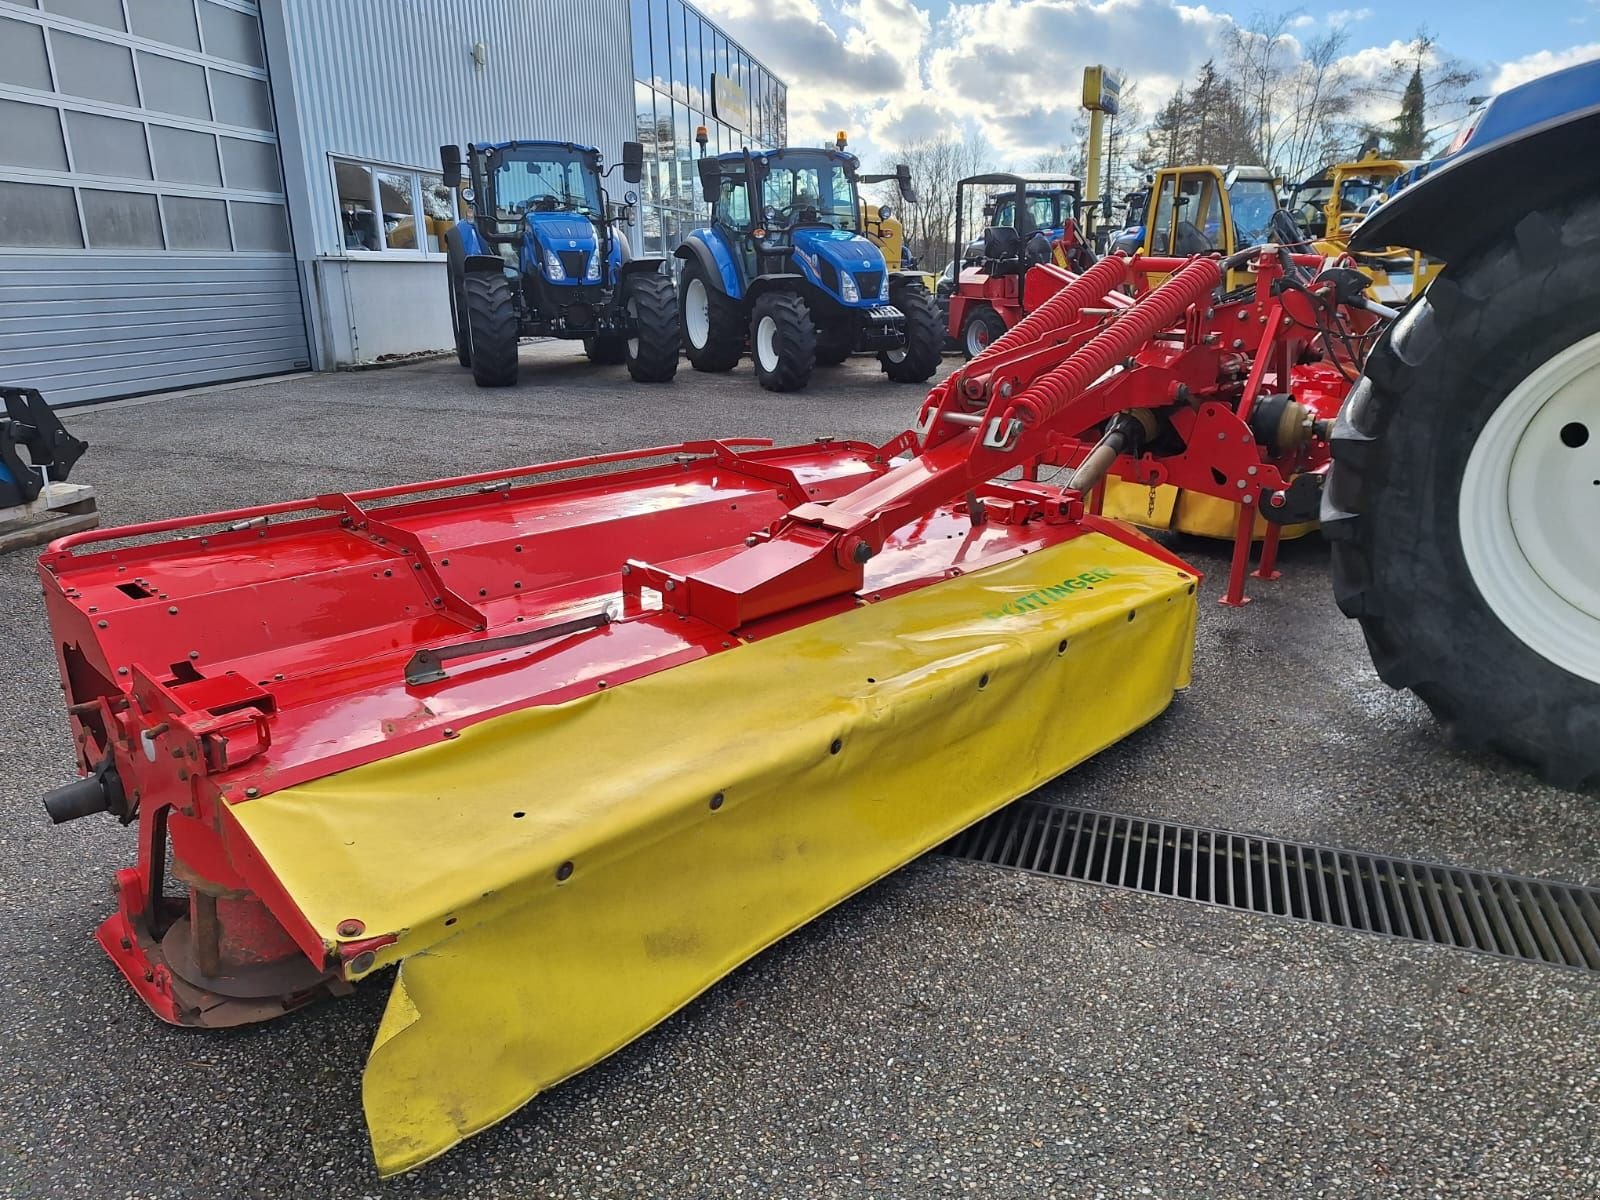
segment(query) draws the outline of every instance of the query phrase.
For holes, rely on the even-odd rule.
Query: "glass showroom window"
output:
[[[333,166],[343,252],[386,253],[409,256],[445,253],[444,234],[458,218],[457,194],[435,173],[336,159]]]

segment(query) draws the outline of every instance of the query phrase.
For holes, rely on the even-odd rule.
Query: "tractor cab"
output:
[[[955,237],[952,255],[958,267],[946,314],[946,333],[970,359],[1017,321],[1026,311],[1024,278],[1030,267],[1048,263],[1079,273],[1095,261],[1078,222],[1082,206],[1080,181],[1073,177],[1033,174],[988,173],[957,181],[955,199]],[[981,210],[984,224],[980,236],[970,237],[966,222],[971,192],[981,190],[985,197]]]
[[[459,362],[472,368],[479,386],[505,386],[517,381],[517,339],[530,336],[582,339],[589,358],[596,363],[627,363],[635,380],[663,381],[676,372],[676,329],[658,313],[671,313],[670,281],[661,259],[635,259],[618,222],[627,219],[637,198],[630,190],[620,208],[612,205],[604,189],[600,151],[578,143],[532,140],[469,144],[465,161],[457,145],[440,147],[445,185],[459,188],[467,172],[462,196],[473,212],[446,233],[450,301]],[[622,148],[624,181],[635,184],[642,177],[642,145],[631,141]]]
[[[1322,255],[1339,256],[1348,253],[1350,236],[1363,219],[1395,191],[1397,182],[1409,176],[1420,165],[1413,161],[1380,158],[1371,147],[1358,161],[1333,164],[1295,187],[1289,202],[1289,210]],[[1403,302],[1422,292],[1442,265],[1403,247],[1387,247],[1355,255],[1358,264],[1373,280],[1372,296],[1385,303]]]
[[[702,197],[711,207],[711,225],[691,232],[674,254],[684,262],[681,274],[681,325],[691,365],[708,372],[732,369],[749,345],[759,382],[769,390],[788,391],[804,387],[815,364],[833,365],[855,352],[875,352],[891,380],[922,383],[937,370],[941,342],[933,302],[919,276],[902,272],[864,231],[856,156],[845,151],[842,134],[835,147],[788,147],[771,151],[749,150],[702,157],[697,161]],[[905,201],[915,200],[908,168],[901,164],[893,176]]]
[[[1081,219],[1081,182],[1076,179],[1060,179],[1048,176],[1024,175],[1018,177],[1029,182],[1019,196],[1017,188],[991,194],[985,201],[986,226],[1014,228],[1026,239],[1037,233],[1053,242],[1060,238],[1068,223]]]
[[[699,172],[706,198],[712,203],[713,227],[721,234],[743,281],[800,264],[833,288],[840,303],[853,306],[876,300],[887,281],[883,254],[862,233],[855,156],[829,149],[793,148],[767,153],[740,152],[700,158]],[[861,297],[858,275],[864,268],[875,272],[870,296]]]
[[[1387,194],[1394,182],[1418,165],[1411,161],[1379,158],[1375,149],[1368,151],[1359,161],[1334,164],[1294,188],[1289,201],[1289,211],[1312,238],[1347,241],[1349,234],[1379,197]]]
[[[1148,256],[1173,257],[1218,253],[1226,256],[1272,240],[1275,217],[1279,210],[1278,181],[1265,167],[1202,165],[1167,168],[1157,171],[1151,186],[1138,251]],[[1246,271],[1231,270],[1225,287],[1230,291],[1251,282]],[[1152,286],[1165,276],[1158,274],[1149,277]]]

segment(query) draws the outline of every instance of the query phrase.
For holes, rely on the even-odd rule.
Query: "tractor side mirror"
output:
[[[439,151],[444,185],[452,189],[459,187],[461,180],[462,155],[459,146],[452,144],[441,146]]]
[[[635,141],[625,141],[622,145],[622,173],[625,183],[637,184],[642,180],[644,153],[642,143]]]
[[[720,174],[718,162],[715,158],[701,157],[696,162],[701,187],[702,197],[705,203],[715,204],[719,198],[720,186]]]
[[[912,181],[908,164],[902,163],[896,165],[895,172],[895,178],[898,190],[903,200],[909,204],[917,204],[917,198]]]

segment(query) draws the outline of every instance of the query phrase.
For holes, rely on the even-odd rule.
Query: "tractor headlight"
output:
[[[584,278],[584,282],[598,282],[601,277],[601,268],[599,252],[594,250],[588,257],[588,264],[586,268]]]
[[[889,297],[889,284],[887,271],[885,271],[881,277],[878,299],[884,302],[888,301]]]
[[[847,303],[856,303],[860,301],[860,292],[856,281],[853,275],[847,272],[840,272],[839,276],[840,286],[840,294],[843,301]]]
[[[544,259],[546,274],[552,281],[560,281],[565,280],[566,276],[565,270],[558,256],[554,250],[547,247],[544,251]]]

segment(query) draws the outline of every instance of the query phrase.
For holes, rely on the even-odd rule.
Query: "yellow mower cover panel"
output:
[[[872,882],[1155,718],[1189,677],[1196,611],[1196,577],[1097,532],[571,701],[490,718],[443,742],[272,793],[231,812],[326,945],[341,944],[340,924],[360,920],[364,938],[394,934],[367,970],[403,960],[364,1075],[364,1101],[378,1172],[387,1176],[424,1163],[637,1037],[765,947]]]

